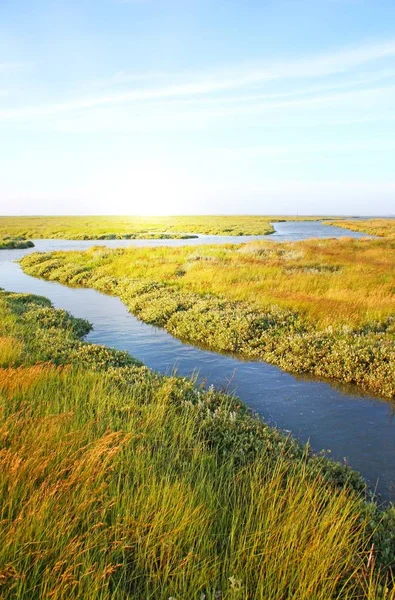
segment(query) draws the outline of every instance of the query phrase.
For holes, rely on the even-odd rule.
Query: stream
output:
[[[57,250],[82,250],[97,244],[113,248],[136,246],[169,246],[234,243],[241,243],[258,239],[277,241],[295,241],[316,237],[364,237],[362,234],[328,226],[320,222],[275,222],[276,233],[269,236],[200,236],[196,239],[178,240],[34,240],[35,248],[24,250],[0,250],[0,287],[10,291],[34,293],[48,297],[55,307],[68,310],[75,316],[86,319],[93,324],[94,330],[86,337],[87,341],[125,350],[154,370],[168,374],[175,371],[182,376],[197,374],[200,380],[235,393],[252,409],[261,415],[270,424],[291,433],[303,442],[309,441],[315,451],[328,450],[333,459],[341,462],[345,461],[364,476],[372,489],[376,489],[382,499],[395,501],[395,428],[394,407],[390,403],[338,385],[311,379],[296,377],[262,361],[253,361],[209,351],[181,342],[162,329],[143,323],[131,314],[118,298],[105,295],[93,289],[73,288],[25,275],[17,261],[26,254],[37,251],[46,252]]]

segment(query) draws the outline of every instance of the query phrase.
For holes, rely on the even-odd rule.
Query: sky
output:
[[[0,0],[0,214],[164,214],[256,214],[395,215],[395,0],[33,0]]]

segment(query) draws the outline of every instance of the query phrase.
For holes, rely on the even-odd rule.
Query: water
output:
[[[176,368],[179,374],[187,376],[198,371],[200,379],[237,393],[247,405],[259,413],[269,423],[291,432],[303,442],[309,440],[315,450],[330,449],[332,458],[346,462],[364,475],[372,488],[376,487],[385,500],[395,500],[395,419],[392,404],[371,397],[348,393],[342,389],[322,382],[297,378],[263,362],[245,361],[238,358],[204,350],[181,342],[163,330],[143,323],[130,314],[118,298],[104,295],[92,289],[77,289],[34,278],[23,273],[19,265],[14,261],[33,251],[39,251],[82,249],[97,244],[113,247],[140,246],[158,246],[197,245],[205,243],[243,242],[246,238],[218,237],[206,237],[190,240],[118,240],[104,241],[36,240],[36,248],[27,250],[0,251],[0,286],[7,290],[40,294],[50,298],[54,306],[68,310],[76,316],[88,319],[95,327],[86,340],[128,351],[151,368],[164,373],[171,373]],[[303,239],[310,237],[339,237],[350,234],[346,231],[312,222],[275,223],[277,234],[265,238],[285,241]],[[353,238],[362,236],[351,231]]]

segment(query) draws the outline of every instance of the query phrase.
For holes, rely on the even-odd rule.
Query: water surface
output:
[[[176,367],[178,374],[188,376],[198,371],[200,379],[238,394],[245,403],[264,417],[267,422],[291,432],[302,441],[309,440],[315,450],[328,449],[334,459],[348,463],[363,474],[371,486],[377,488],[384,498],[395,500],[395,419],[391,403],[367,396],[352,394],[326,383],[297,378],[263,361],[245,361],[236,357],[223,355],[182,343],[163,330],[143,323],[129,313],[120,300],[91,289],[71,288],[58,283],[41,280],[24,274],[16,260],[33,251],[41,251],[83,249],[99,244],[111,247],[198,245],[204,243],[242,242],[261,238],[285,241],[304,239],[311,237],[364,237],[358,233],[326,226],[316,222],[275,223],[277,233],[270,236],[226,237],[203,236],[193,240],[115,240],[107,241],[37,240],[34,249],[0,251],[0,286],[10,291],[27,292],[44,295],[52,301],[55,307],[66,309],[76,316],[88,319],[95,327],[86,340],[128,351],[151,368],[164,373],[172,373]]]

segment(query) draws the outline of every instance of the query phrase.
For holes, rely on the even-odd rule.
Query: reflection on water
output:
[[[309,440],[315,450],[330,449],[332,458],[342,461],[346,459],[349,464],[364,474],[373,488],[378,480],[378,489],[385,499],[395,499],[395,421],[391,404],[371,397],[345,393],[344,389],[321,382],[293,376],[263,362],[249,361],[200,349],[177,340],[165,331],[143,323],[130,314],[118,298],[104,295],[94,290],[69,288],[54,282],[43,281],[24,274],[15,261],[32,250],[0,251],[0,286],[11,291],[30,292],[47,296],[56,307],[65,308],[76,316],[88,319],[94,326],[94,330],[87,336],[88,340],[128,351],[148,366],[163,373],[171,373],[175,367],[180,375],[190,375],[198,371],[200,379],[237,393],[247,405],[263,416],[267,422],[290,431],[302,441]],[[345,236],[348,232],[314,223],[298,223],[275,224],[278,231],[277,238],[315,237],[329,229],[332,236]],[[100,244],[112,247],[172,245],[195,245],[204,243],[242,242],[244,238],[207,238],[196,240],[121,240],[101,241]],[[36,250],[47,251],[58,249],[78,249],[90,247],[98,242],[61,240],[37,240]],[[273,235],[264,239],[274,239]]]

